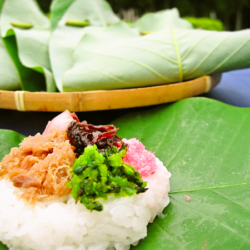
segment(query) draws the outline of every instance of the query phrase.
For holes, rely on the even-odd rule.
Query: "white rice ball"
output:
[[[0,181],[0,240],[12,250],[85,250],[100,250],[109,249],[124,250],[129,249],[131,244],[135,245],[141,239],[147,236],[147,226],[148,222],[152,222],[156,216],[160,214],[169,203],[168,193],[170,190],[169,179],[171,175],[163,165],[163,163],[157,158],[157,162],[158,168],[154,174],[142,179],[147,182],[148,191],[129,197],[115,198],[111,195],[107,201],[103,201],[103,212],[90,211],[81,203],[75,204],[75,200],[70,195],[54,201],[51,203],[38,203],[33,207],[18,199],[16,193],[21,191],[13,186],[4,179]]]

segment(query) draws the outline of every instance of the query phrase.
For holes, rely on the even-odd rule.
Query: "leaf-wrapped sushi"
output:
[[[131,244],[135,245],[141,239],[147,236],[147,224],[152,221],[169,203],[168,193],[170,189],[169,182],[170,174],[159,159],[152,153],[146,150],[143,144],[134,138],[129,140],[119,138],[116,134],[117,130],[113,125],[103,126],[94,126],[84,121],[80,123],[76,115],[67,111],[50,121],[43,135],[38,134],[33,137],[28,137],[23,140],[19,148],[13,148],[10,153],[2,159],[0,173],[0,240],[13,250],[46,249],[70,250],[129,249]]]

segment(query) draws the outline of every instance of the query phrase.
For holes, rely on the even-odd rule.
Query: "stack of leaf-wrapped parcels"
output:
[[[1,17],[0,26],[1,33],[0,52],[0,89],[4,90],[49,91],[72,92],[79,91],[104,90],[149,86],[179,82],[199,77],[204,75],[218,73],[235,69],[246,68],[250,66],[250,30],[246,30],[234,32],[223,32],[207,31],[200,29],[193,29],[189,22],[180,18],[177,9],[168,10],[152,14],[146,14],[136,22],[130,25],[120,19],[115,15],[107,2],[103,0],[54,0],[51,7],[50,19],[41,11],[35,0],[2,0],[0,4]]]

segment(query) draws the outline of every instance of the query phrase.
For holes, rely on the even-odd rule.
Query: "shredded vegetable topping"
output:
[[[124,164],[122,159],[126,154],[126,148],[123,143],[122,146],[119,150],[116,146],[107,147],[107,150],[100,152],[96,145],[90,145],[85,148],[84,152],[75,162],[72,169],[72,177],[71,182],[67,183],[68,187],[72,188],[72,195],[76,201],[79,201],[84,204],[87,209],[92,210],[102,211],[103,207],[99,198],[107,199],[109,194],[113,194],[115,197],[130,196],[144,192],[148,189],[145,188],[147,183],[142,181],[140,174],[131,166],[127,164]]]

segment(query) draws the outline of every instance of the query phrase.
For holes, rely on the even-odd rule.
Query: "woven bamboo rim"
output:
[[[192,80],[184,82],[172,84],[150,87],[127,89],[100,91],[77,92],[63,93],[31,92],[23,91],[0,91],[0,108],[5,109],[9,109],[23,111],[63,111],[67,109],[74,112],[116,109],[130,108],[154,105],[176,101],[185,98],[199,95],[207,92],[217,85],[221,79],[221,74],[210,76],[205,76]]]

